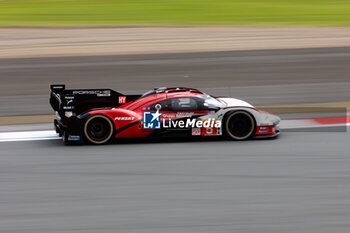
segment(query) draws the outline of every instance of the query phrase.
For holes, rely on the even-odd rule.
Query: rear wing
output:
[[[50,85],[50,104],[52,107],[61,117],[67,115],[67,111],[70,116],[70,114],[77,115],[87,111],[91,109],[97,108],[114,107],[118,107],[124,104],[134,100],[140,97],[142,95],[125,95],[116,91],[109,89],[65,89],[65,84],[60,85]]]

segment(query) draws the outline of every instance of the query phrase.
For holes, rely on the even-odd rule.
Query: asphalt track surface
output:
[[[32,233],[70,232],[167,233],[237,232],[241,233],[343,233],[349,231],[350,203],[350,134],[346,132],[297,132],[283,132],[276,140],[256,140],[237,142],[207,138],[203,140],[181,140],[125,141],[103,146],[63,146],[60,140],[0,143],[0,232],[13,233],[21,232]],[[144,90],[159,86],[190,86],[207,88],[214,92],[224,92],[228,86],[232,96],[246,97],[255,104],[295,103],[349,100],[350,48],[329,48],[205,53],[120,56],[19,59],[0,60],[0,115],[51,113],[47,101],[48,84],[59,81],[65,83],[70,87],[109,87],[119,90]],[[42,130],[50,126],[44,125]]]
[[[164,54],[73,57],[0,59],[0,115],[27,115],[48,114],[53,113],[48,103],[48,88],[51,83],[66,83],[68,88],[109,88],[128,93],[137,93],[162,86],[186,86],[200,88],[211,94],[218,95],[228,95],[247,100],[254,105],[350,101],[350,77],[350,47],[332,48],[294,49],[243,51]]]
[[[204,232],[295,233],[343,233],[349,231],[350,201],[350,183],[349,174],[350,160],[349,133],[341,132],[316,133],[286,132],[274,140],[256,140],[240,142],[213,139],[188,141],[182,140],[123,142],[102,146],[63,146],[60,140],[24,142],[5,142],[0,144],[0,231],[10,233],[24,232],[28,233],[71,232],[165,233],[182,232],[200,233]]]

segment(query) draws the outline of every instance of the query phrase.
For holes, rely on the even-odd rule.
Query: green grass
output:
[[[350,25],[350,0],[0,0],[0,26],[29,25],[116,25],[139,24],[170,24],[181,25],[196,24],[253,25]]]

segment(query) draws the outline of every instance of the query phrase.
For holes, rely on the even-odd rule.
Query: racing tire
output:
[[[84,125],[83,130],[84,135],[88,142],[94,144],[103,144],[108,142],[111,138],[113,134],[114,130],[113,124],[109,118],[103,115],[94,115],[87,119],[87,120]]]
[[[230,112],[227,116],[225,122],[225,128],[224,128],[226,133],[231,139],[235,140],[239,140],[239,141],[248,139],[255,135],[256,127],[256,122],[253,116],[249,113],[245,111],[233,111],[235,112]]]

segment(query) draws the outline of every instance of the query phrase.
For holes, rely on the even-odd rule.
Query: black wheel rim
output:
[[[238,138],[243,138],[247,137],[251,134],[253,125],[253,123],[251,119],[252,118],[247,115],[242,113],[238,113],[240,114],[236,114],[230,118],[228,126],[229,126],[230,133],[234,136]]]
[[[90,121],[87,126],[87,132],[89,136],[89,137],[95,141],[102,141],[106,139],[110,134],[111,129],[107,121],[103,119],[94,119]]]

